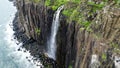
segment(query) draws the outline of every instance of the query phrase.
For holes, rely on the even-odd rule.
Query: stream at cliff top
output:
[[[41,65],[42,66],[40,62],[36,60],[36,61],[31,60],[34,58],[30,55],[29,51],[23,52],[26,50],[22,48],[21,47],[21,51],[18,51],[18,49],[22,44],[21,42],[19,45],[15,44],[19,42],[18,41],[14,39],[12,38],[14,38],[13,33],[14,35],[14,31],[12,29],[12,22],[14,18],[16,12],[16,8],[14,7],[12,2],[10,2],[7,0],[0,0],[0,68],[40,68]],[[28,59],[25,58],[28,57]],[[27,60],[29,59],[30,61]],[[39,66],[37,66],[38,64]]]

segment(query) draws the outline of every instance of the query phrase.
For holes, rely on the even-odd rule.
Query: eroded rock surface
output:
[[[92,29],[89,31],[80,24],[75,21],[72,21],[68,22],[66,16],[65,17],[62,13],[60,16],[60,25],[59,30],[57,36],[57,52],[56,57],[57,55],[57,59],[55,62],[59,68],[68,68],[71,66],[74,68],[90,68],[91,61],[93,53],[94,55],[95,53],[98,57],[98,60],[100,63],[99,67],[102,68],[115,68],[114,59],[115,56],[120,56],[120,8],[116,7],[113,3],[113,5],[109,5],[98,11],[97,13],[93,14],[95,16],[91,18],[84,17],[88,20],[91,20],[92,22],[90,28],[88,29]],[[44,0],[39,4],[36,4],[27,0],[16,0],[16,5],[18,12],[16,13],[16,17],[13,24],[14,25],[14,29],[16,32],[15,34],[18,40],[23,42],[24,43],[23,47],[24,47],[28,50],[30,50],[31,54],[35,56],[36,57],[41,58],[40,56],[41,52],[46,52],[46,43],[49,38],[51,26],[53,18],[54,12],[51,8],[45,6],[44,4]],[[84,12],[90,11],[85,7],[88,7],[84,4],[80,6],[86,8],[81,12],[86,15],[88,14]],[[49,58],[48,57],[44,59],[47,61],[48,61]],[[51,58],[50,61],[52,60]]]

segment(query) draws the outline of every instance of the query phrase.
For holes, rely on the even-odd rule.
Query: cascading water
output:
[[[59,24],[59,17],[60,13],[64,6],[65,5],[63,5],[59,7],[55,13],[53,19],[51,30],[51,34],[50,38],[47,43],[48,45],[48,52],[47,52],[49,57],[54,59],[55,61],[56,57],[55,55],[56,53],[56,35],[58,30]]]

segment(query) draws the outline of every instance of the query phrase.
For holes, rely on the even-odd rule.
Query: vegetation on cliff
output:
[[[47,38],[48,40],[48,36],[50,33],[50,29],[54,13],[57,9],[59,6],[64,5],[64,9],[62,11],[60,18],[60,25],[59,30],[57,36],[57,47],[58,45],[57,52],[57,58],[56,62],[57,62],[59,68],[88,68],[90,63],[92,53],[93,54],[95,54],[99,56],[100,62],[100,68],[112,68],[113,64],[113,60],[111,60],[111,56],[120,54],[120,30],[119,25],[120,27],[120,9],[119,11],[120,5],[120,0],[109,0],[111,1],[105,0],[60,0],[28,0],[32,2],[34,3],[27,4],[21,8],[19,7],[20,5],[18,6],[19,13],[19,18],[23,17],[21,18],[24,18],[19,20],[21,21],[25,20],[26,23],[22,23],[25,29],[26,33],[28,37],[34,37],[32,38],[38,41],[36,42],[41,42],[41,40],[43,44],[39,44],[38,46],[31,46],[28,48],[39,47],[34,50],[34,51],[38,52],[39,55],[40,46],[44,46],[46,43]],[[43,63],[46,67],[50,68],[52,64]],[[41,5],[40,3],[42,2],[43,4]],[[27,11],[25,12],[21,13],[23,12],[21,11]]]
[[[91,27],[96,25],[92,22],[96,22],[94,21],[99,14],[99,12],[107,8],[104,8],[109,5],[113,5],[118,8],[120,7],[120,1],[118,0],[110,1],[106,0],[100,1],[93,1],[77,0],[62,0],[56,1],[58,0],[50,2],[49,0],[49,2],[46,0],[45,5],[49,7],[52,7],[53,10],[56,10],[59,6],[64,4],[65,6],[63,12],[62,10],[62,14],[66,16],[67,23],[69,24],[73,22],[73,21],[79,24],[80,26],[80,28],[78,29],[82,30],[81,32],[85,30],[88,32],[93,33],[97,36],[99,35],[97,34],[102,35],[101,33],[95,33],[96,31],[94,33],[94,29],[91,28]],[[107,62],[110,60],[107,60],[111,57],[107,55],[109,54],[104,51],[96,50],[94,51],[98,53],[95,54],[99,54],[99,55],[101,59],[100,64],[101,68],[104,67],[112,67],[112,62]],[[119,48],[118,46],[116,49],[116,47],[118,44],[118,42],[116,46],[116,44],[112,44],[110,43],[115,41],[111,41],[111,42],[109,41],[108,45],[105,45],[106,48],[104,49],[107,51],[111,48],[115,48],[110,50],[110,52],[111,50],[113,54],[117,54],[116,53],[119,55],[118,53],[120,49]],[[81,61],[80,67],[83,68],[86,66],[88,66],[84,64],[85,63],[87,63],[83,61],[82,63]],[[68,66],[70,67],[74,67],[73,64],[75,63],[70,62]],[[105,37],[101,37],[98,39],[96,40],[103,40],[101,39]],[[111,45],[115,46],[113,47],[109,46]],[[106,65],[102,63],[107,63]],[[98,48],[101,46],[97,46]],[[78,44],[81,45],[82,47],[82,44]],[[88,47],[88,45],[85,46]],[[96,27],[98,28],[97,25]],[[103,45],[102,47],[104,47]],[[81,49],[80,51],[82,51]],[[83,63],[83,65],[81,64]],[[85,56],[84,57],[85,59]]]
[[[77,22],[78,23],[84,27],[86,27],[84,28],[89,30],[87,31],[91,31],[91,29],[89,27],[91,23],[91,22],[99,10],[100,10],[107,5],[110,5],[108,4],[114,2],[118,7],[120,5],[120,1],[118,0],[110,1],[106,0],[100,1],[96,1],[92,0],[94,1],[79,0],[45,0],[45,5],[48,7],[52,7],[53,10],[55,10],[61,5],[65,5],[64,10],[63,9],[62,14],[66,16],[67,18],[67,22],[69,23],[73,21]]]
[[[38,28],[36,28],[35,31],[36,34],[40,35],[41,30]]]
[[[29,0],[35,3],[40,3],[42,1],[40,0]]]

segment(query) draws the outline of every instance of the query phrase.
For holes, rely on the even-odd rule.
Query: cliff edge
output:
[[[45,60],[47,62],[43,62],[45,68],[94,68],[98,68],[96,67],[103,68],[117,68],[116,63],[120,64],[119,60],[120,56],[120,9],[120,5],[119,1],[104,1],[100,0],[98,1],[94,0],[90,1],[86,0],[72,0],[74,1],[60,0],[32,0],[16,0],[15,5],[16,5],[18,12],[17,10],[16,16],[13,22],[14,29],[16,38],[21,42],[24,42],[23,47],[24,47],[28,50],[30,50],[31,54],[36,57],[43,61]],[[51,31],[51,27],[53,19],[53,16],[57,8],[64,3],[65,6],[60,15],[60,26],[57,35],[57,49],[56,58],[57,56],[56,62],[52,59],[45,55],[47,47],[47,40],[49,39]],[[94,58],[95,62],[94,62],[92,58]]]

